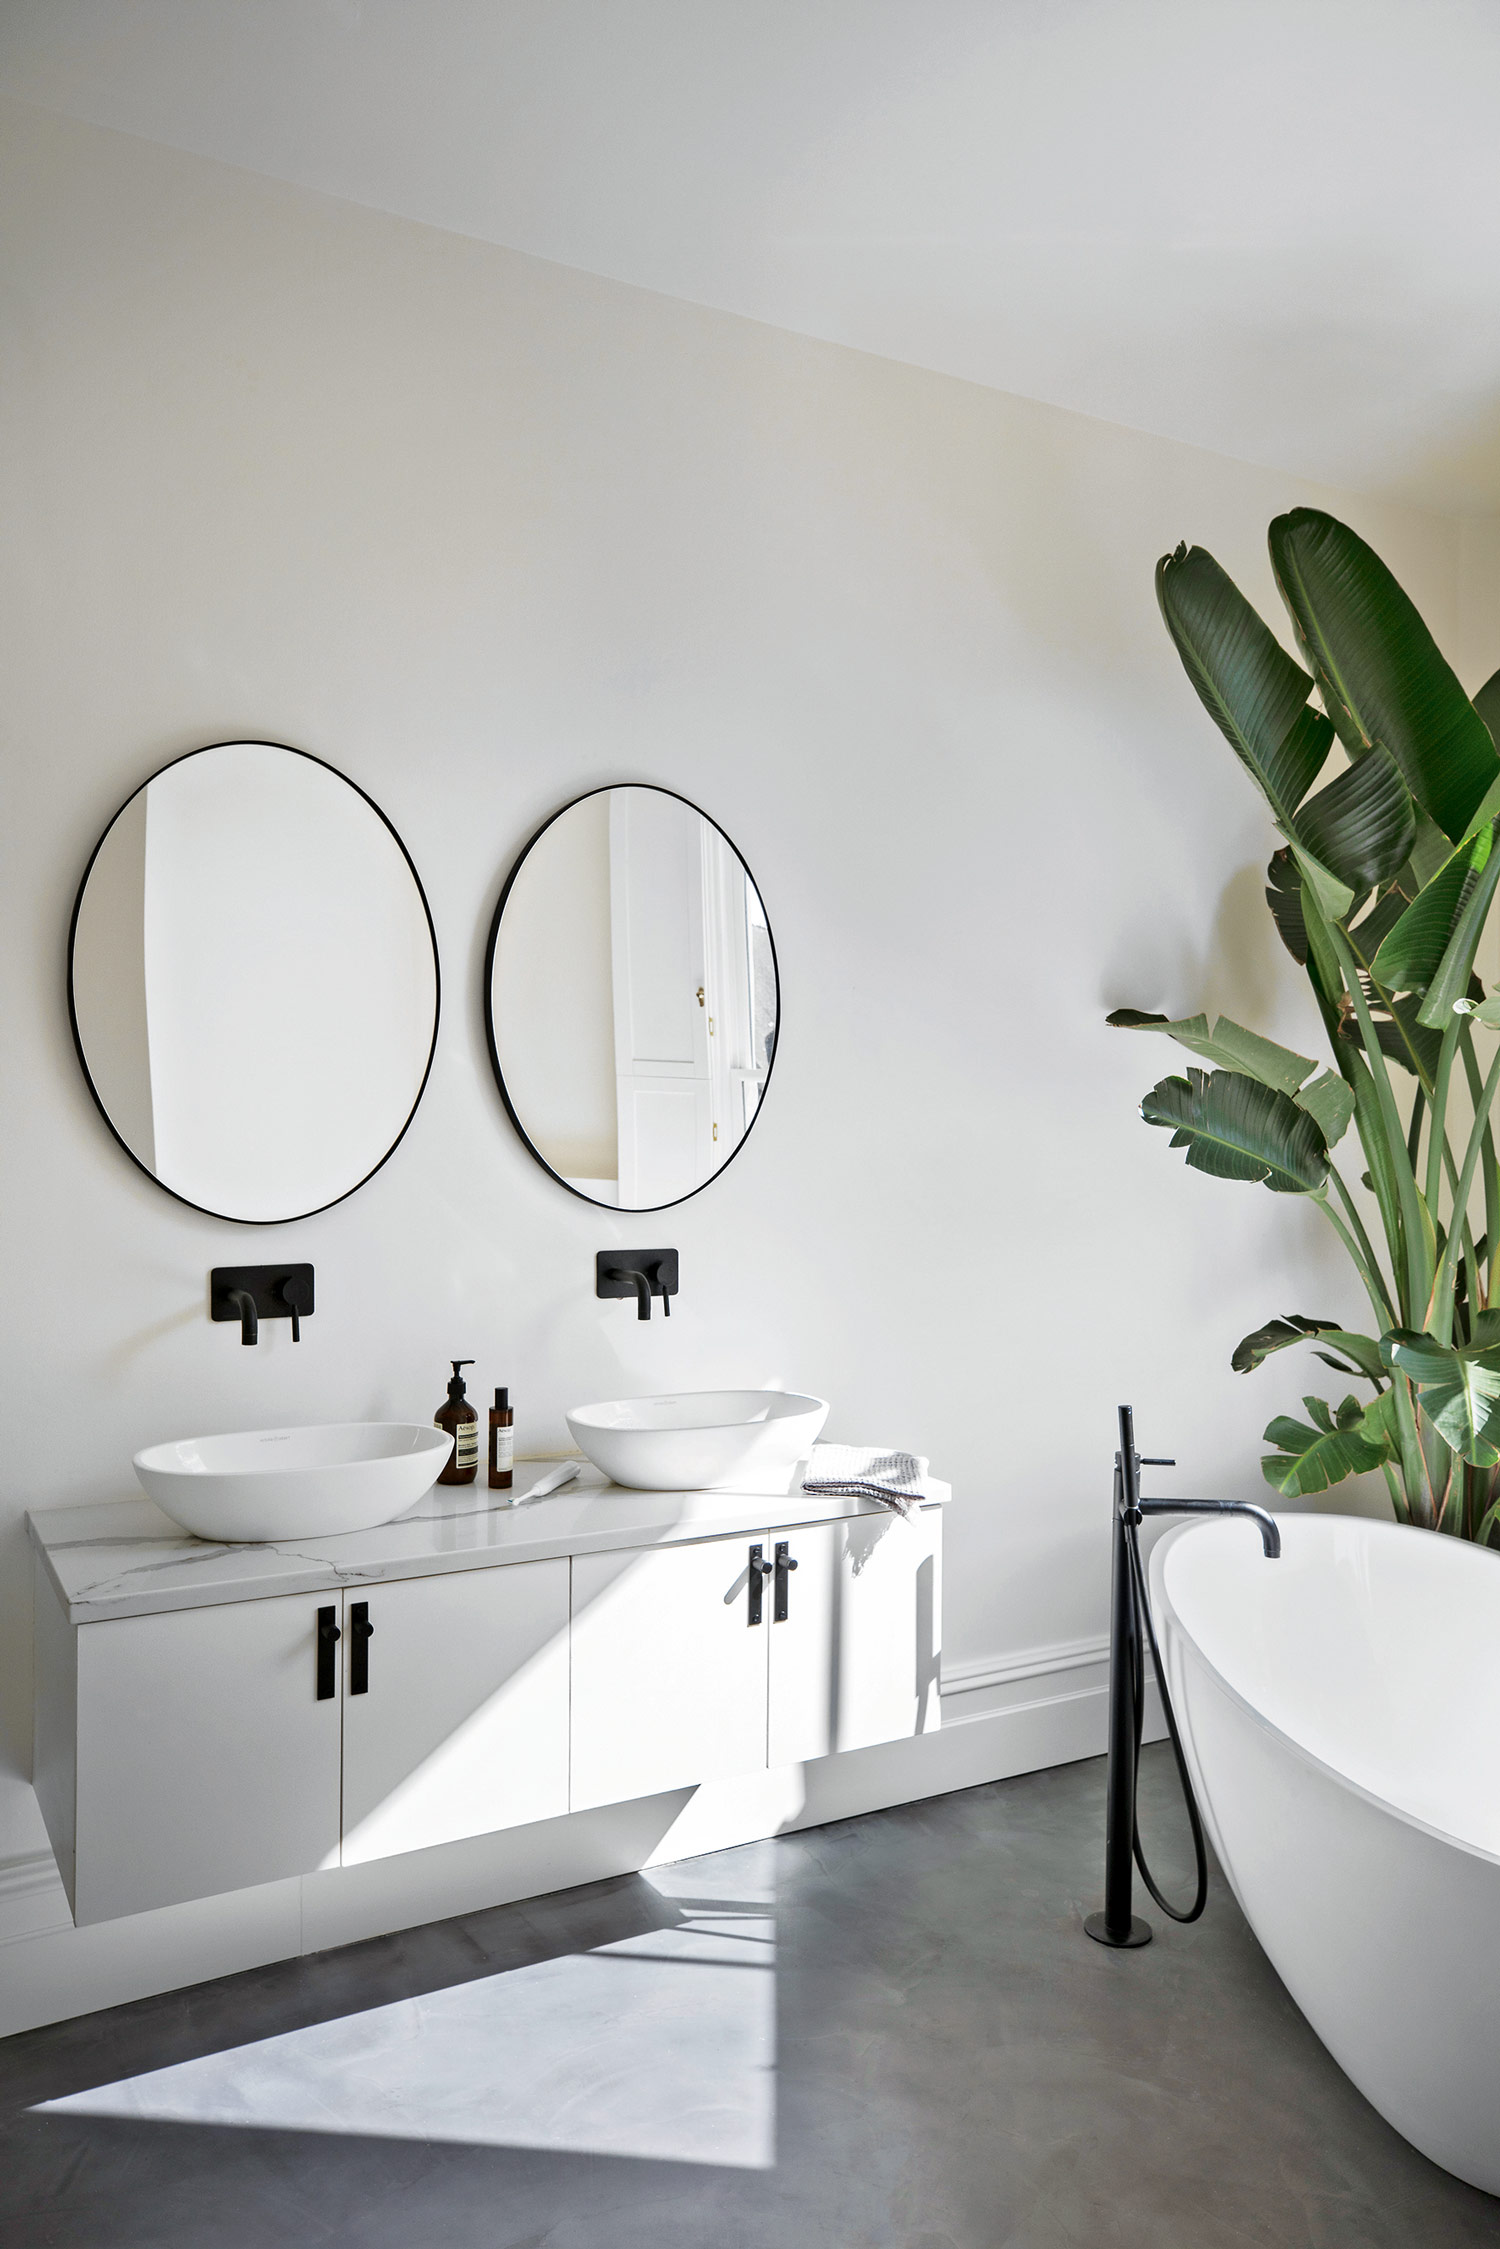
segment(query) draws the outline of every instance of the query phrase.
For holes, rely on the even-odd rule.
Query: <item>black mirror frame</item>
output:
[[[91,851],[77,890],[70,919],[67,946],[67,1006],[73,1044],[87,1088],[114,1141],[134,1165],[162,1191],[186,1207],[221,1222],[249,1226],[293,1225],[334,1207],[364,1187],[390,1159],[408,1131],[430,1081],[441,1019],[441,967],[434,923],[424,885],[405,842],[381,806],[360,785],[332,763],[292,744],[238,736],[203,745],[169,760],[149,774],[117,807]],[[376,814],[395,842],[406,863],[423,910],[432,951],[434,982],[432,1035],[421,1081],[406,1119],[379,1162],[340,1195],[323,1204],[288,1217],[257,1220],[211,1210],[172,1189],[143,1163],[116,1129],[90,1072],[79,1029],[74,994],[74,959],[77,928],[87,885],[97,858],[120,816],[153,781],[190,758],[241,745],[280,750],[303,758],[335,775]]]
[[[528,855],[553,825],[579,804],[624,787],[651,789],[689,807],[715,829],[738,859],[764,907],[764,894],[744,855],[727,831],[694,801],[658,782],[622,780],[586,790],[563,804],[536,828],[516,857],[500,893],[490,927],[483,965],[483,1003],[486,1040],[494,1077],[504,1108],[521,1142],[547,1176],[591,1209],[618,1211],[624,1217],[677,1207],[719,1180],[747,1144],[760,1118],[781,1048],[782,987],[776,941],[769,914],[766,919],[776,999],[776,1036],[755,1118],[722,1164],[687,1194],[658,1205],[628,1207],[600,1203],[573,1186],[552,1167],[529,1136],[511,1100],[499,1056],[493,1005],[493,969],[503,915],[512,890]]]

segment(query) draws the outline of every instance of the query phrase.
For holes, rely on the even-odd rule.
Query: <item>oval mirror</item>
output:
[[[685,799],[657,786],[625,785],[594,791],[563,808],[533,837],[505,885],[491,931],[485,971],[486,1020],[492,1061],[507,1110],[530,1151],[563,1185],[591,1202],[629,1210],[659,1209],[697,1192],[734,1157],[757,1116],[774,1060],[780,995],[773,941],[760,895],[743,859],[718,825]]]
[[[75,1042],[92,1094],[118,1141],[171,1194],[213,1216],[256,1224],[297,1219],[343,1199],[379,1168],[402,1137],[424,1089],[436,1040],[440,978],[430,913],[414,866],[389,821],[361,790],[322,760],[282,745],[236,741],[193,751],[154,774],[120,809],[93,853],[76,901],[69,945],[69,999]]]

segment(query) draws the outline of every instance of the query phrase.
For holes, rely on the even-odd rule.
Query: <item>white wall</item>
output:
[[[90,869],[88,887],[72,932],[73,998],[78,1035],[96,1091],[116,1131],[146,1169],[156,1169],[146,961],[148,788],[129,801],[113,824]]]
[[[511,1385],[520,1447],[561,1443],[567,1403],[644,1389],[779,1380],[832,1398],[831,1436],[907,1444],[953,1479],[945,1652],[970,1667],[1102,1628],[1113,1405],[1133,1397],[1149,1447],[1178,1453],[1187,1489],[1257,1494],[1259,1429],[1310,1384],[1288,1357],[1249,1381],[1229,1374],[1234,1341],[1270,1313],[1359,1314],[1359,1297],[1305,1206],[1190,1174],[1133,1109],[1175,1050],[1103,1029],[1109,1006],[1222,1007],[1316,1052],[1318,1029],[1259,901],[1269,822],[1185,683],[1154,611],[1152,565],[1180,536],[1201,541],[1274,613],[1263,526],[1299,499],[1331,504],[1376,540],[1442,634],[1457,622],[1457,534],[1444,523],[567,270],[16,108],[0,142],[12,364],[2,407],[11,501],[0,568],[5,1152],[0,1687],[11,1770],[27,1766],[29,1612],[22,1511],[129,1492],[132,1450],[177,1433],[336,1416],[430,1415],[454,1354],[476,1358],[474,1395]],[[429,1093],[397,1157],[354,1199],[304,1225],[262,1231],[213,1223],[168,1200],[109,1141],[69,1046],[62,961],[72,893],[101,826],[153,765],[201,742],[245,735],[296,742],[346,770],[396,823],[428,887],[443,956],[445,1017]],[[708,1193],[644,1228],[569,1198],[529,1158],[506,1121],[484,1054],[479,976],[495,896],[524,838],[566,797],[620,779],[656,780],[701,802],[741,846],[760,883],[780,951],[784,1007],[775,1081],[750,1145]],[[254,1353],[205,1316],[208,1267],[255,1254],[313,1259],[319,1308],[298,1348],[278,1325]],[[592,1298],[594,1250],[650,1242],[679,1247],[683,1290],[668,1324]],[[36,1834],[28,1792],[13,1787],[0,1853]]]

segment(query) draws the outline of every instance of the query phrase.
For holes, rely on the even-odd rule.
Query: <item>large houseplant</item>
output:
[[[1157,566],[1161,611],[1196,692],[1262,792],[1283,842],[1270,859],[1266,898],[1282,941],[1309,978],[1333,1056],[1327,1069],[1231,1021],[1116,1010],[1112,1026],[1166,1033],[1208,1066],[1160,1080],[1141,1109],[1201,1171],[1312,1198],[1339,1235],[1370,1303],[1370,1333],[1299,1315],[1274,1319],[1238,1344],[1232,1366],[1248,1373],[1279,1349],[1310,1340],[1325,1363],[1370,1388],[1336,1403],[1306,1398],[1307,1422],[1280,1416],[1267,1426],[1266,1479],[1283,1494],[1313,1493],[1351,1474],[1382,1468],[1398,1519],[1500,1544],[1500,1184],[1491,1114],[1500,1085],[1500,1043],[1486,1053],[1500,1010],[1473,976],[1476,953],[1500,875],[1500,672],[1470,701],[1410,600],[1375,553],[1345,524],[1303,508],[1270,524],[1271,561],[1307,670],[1296,663],[1206,550],[1181,546]],[[1337,740],[1348,763],[1312,793]],[[1346,1171],[1369,1192],[1363,1211]]]

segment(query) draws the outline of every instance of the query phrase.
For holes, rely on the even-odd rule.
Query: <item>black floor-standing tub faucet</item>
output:
[[[1124,1404],[1118,1408],[1119,1450],[1115,1453],[1104,1911],[1085,1917],[1087,1935],[1106,1946],[1131,1949],[1151,1942],[1151,1926],[1132,1914],[1132,1861],[1159,1907],[1174,1921],[1189,1923],[1201,1916],[1207,1896],[1207,1862],[1202,1827],[1152,1622],[1137,1529],[1145,1516],[1159,1514],[1244,1514],[1257,1521],[1266,1559],[1280,1557],[1280,1529],[1266,1510],[1246,1502],[1141,1497],[1138,1476],[1142,1465],[1175,1466],[1174,1460],[1139,1456],[1134,1449],[1133,1408]],[[1149,1649],[1191,1828],[1196,1864],[1195,1897],[1186,1912],[1171,1905],[1158,1886],[1145,1859],[1138,1832],[1136,1793],[1146,1685],[1145,1644]]]

